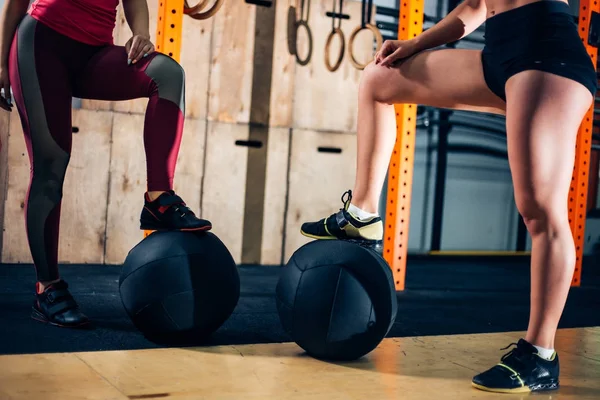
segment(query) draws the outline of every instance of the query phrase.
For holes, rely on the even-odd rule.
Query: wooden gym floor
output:
[[[0,356],[0,399],[30,400],[52,398],[64,400],[73,399],[175,399],[179,400],[196,399],[321,399],[325,400],[350,399],[525,399],[528,395],[493,394],[479,391],[470,387],[470,379],[476,373],[496,363],[503,351],[498,350],[521,337],[522,332],[485,334],[395,338],[387,339],[372,353],[360,360],[348,363],[328,363],[309,358],[293,343],[116,351],[17,355]],[[559,330],[557,341],[561,359],[561,388],[558,392],[532,395],[536,399],[600,399],[600,327]]]
[[[521,337],[528,321],[529,273],[527,258],[512,257],[495,260],[487,258],[413,258],[407,276],[407,290],[398,294],[398,316],[387,338],[373,353],[354,363],[327,363],[305,356],[283,331],[277,315],[274,294],[279,268],[260,266],[240,266],[241,298],[233,314],[203,347],[163,348],[145,339],[133,326],[123,310],[118,293],[119,267],[84,265],[61,265],[61,272],[84,310],[95,323],[92,330],[68,330],[46,326],[32,320],[29,315],[35,278],[32,266],[0,264],[0,400],[139,399],[240,399],[361,399],[372,400],[395,399],[437,400],[446,399],[524,399],[524,395],[498,395],[477,391],[469,385],[473,375],[494,365],[507,350],[499,350]],[[561,322],[557,345],[561,359],[561,389],[551,394],[535,394],[532,399],[600,399],[600,270],[596,262],[585,264],[581,287],[572,288]]]

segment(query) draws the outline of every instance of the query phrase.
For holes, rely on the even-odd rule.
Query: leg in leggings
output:
[[[150,194],[159,194],[158,199],[154,201],[147,195],[141,218],[141,229],[179,229],[189,231],[210,230],[211,222],[198,218],[173,191],[173,179],[183,130],[185,106],[185,74],[180,65],[169,57],[156,52],[132,65],[127,64],[127,54],[124,47],[109,46],[96,53],[76,77],[73,91],[75,96],[83,98],[116,101],[147,97],[149,100],[145,116],[144,133],[144,142],[147,166],[148,190]]]
[[[34,318],[62,326],[78,326],[87,321],[68,292],[66,283],[58,278],[58,252],[59,226],[63,183],[71,152],[71,95],[109,100],[121,100],[142,97],[150,98],[146,117],[145,142],[148,164],[148,189],[163,192],[154,202],[147,198],[142,215],[144,223],[155,229],[207,230],[211,228],[210,223],[198,218],[172,190],[173,177],[183,126],[183,111],[184,79],[183,72],[177,63],[161,55],[150,57],[134,66],[128,66],[124,49],[117,47],[100,48],[86,45],[59,34],[27,15],[17,29],[10,55],[10,75],[16,102],[21,119],[31,163],[31,179],[26,201],[25,214],[27,235],[38,281],[38,296],[34,305]]]
[[[31,313],[34,319],[60,326],[75,327],[86,325],[88,321],[69,292],[66,282],[60,280],[57,266],[59,227],[63,182],[70,156],[71,146],[71,100],[72,92],[69,66],[64,56],[67,43],[65,38],[44,27],[28,15],[21,23],[15,35],[9,57],[10,78],[16,104],[21,120],[31,165],[30,183],[25,203],[26,232],[38,280],[36,298]]]
[[[133,65],[127,65],[127,53],[123,47],[111,46],[102,50],[92,57],[75,81],[74,96],[82,98],[104,100],[126,100],[136,98],[149,98],[144,125],[144,143],[147,159],[148,191],[167,191],[173,189],[173,179],[183,130],[185,106],[184,101],[185,77],[184,72],[178,63],[163,54],[155,53]]]
[[[63,181],[70,156],[71,146],[71,102],[72,90],[70,84],[69,70],[56,47],[62,44],[46,42],[52,39],[34,18],[26,17],[20,25],[11,48],[10,63],[10,76],[17,108],[20,115],[31,164],[30,186],[25,201],[26,227],[27,235],[38,280],[42,282],[56,281],[59,277],[57,263],[58,233]]]

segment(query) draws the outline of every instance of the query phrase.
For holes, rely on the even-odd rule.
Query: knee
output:
[[[185,72],[181,65],[170,57],[159,53],[155,55],[148,65],[145,72],[148,77],[153,81],[156,86],[157,93],[159,97],[171,101],[179,106],[182,111],[184,110],[185,80]]]
[[[63,189],[64,179],[69,159],[69,157],[65,157],[64,159],[56,159],[52,162],[48,163],[41,168],[34,168],[33,172],[32,183],[30,189],[30,201],[34,202],[37,200],[54,205],[58,204],[61,200],[63,196]]]
[[[551,197],[547,197],[535,192],[531,192],[516,197],[517,208],[529,232],[532,236],[552,230],[556,230],[562,223],[568,221],[568,217],[564,222],[566,215],[566,204],[563,205],[563,202],[553,201]]]
[[[402,85],[402,79],[399,75],[399,70],[395,68],[382,67],[372,62],[363,70],[360,85],[360,91],[361,95],[366,95],[376,102],[387,104],[392,104],[402,102],[398,100],[409,97],[407,85]],[[389,84],[393,81],[393,85]]]

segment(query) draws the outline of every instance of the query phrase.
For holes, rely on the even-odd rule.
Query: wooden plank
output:
[[[214,18],[213,36],[211,50],[212,60],[212,70],[210,75],[208,113],[208,119],[216,121],[234,123],[249,123],[252,83],[255,18],[255,7],[242,1],[226,1]]]
[[[139,114],[125,114],[115,113],[113,127],[113,143],[111,153],[110,176],[110,185],[108,207],[105,262],[109,264],[119,264],[123,262],[130,249],[143,238],[143,232],[139,228],[139,219],[143,204],[143,196],[147,188],[145,154],[143,144],[143,128],[144,116]],[[205,121],[186,119],[182,141],[175,173],[174,188],[192,210],[198,214],[201,200],[201,184],[203,169],[205,134]]]
[[[100,375],[74,354],[37,354],[33,355],[22,355],[0,356],[0,399],[22,400],[39,399],[50,397],[54,397],[64,400],[128,400],[128,397],[123,394]]]
[[[327,70],[324,63],[324,50],[327,37],[331,29],[331,19],[325,16],[326,12],[331,10],[332,4],[331,0],[311,0],[311,12],[308,23],[312,31],[313,43],[312,60],[306,67],[296,65],[293,117],[293,128],[347,132],[354,132],[356,128],[358,88],[362,71],[356,70],[351,64],[347,47],[345,57],[339,69],[332,73]],[[359,61],[365,62],[373,57],[373,35],[366,30],[358,34],[354,44],[354,50],[356,57]],[[356,26],[360,25],[361,17],[361,2],[344,2],[344,13],[350,15],[350,20],[344,20],[341,27],[347,42],[351,33]],[[298,53],[303,56],[307,51],[307,37],[304,31],[300,30],[298,36]],[[331,50],[333,60],[339,47],[337,39]]]
[[[474,390],[469,383],[474,375],[498,363],[501,355],[508,351],[499,349],[523,336],[524,332],[504,333],[395,338],[384,339],[374,351],[357,362],[343,363],[326,363],[304,355],[302,350],[294,343],[258,344],[193,348],[170,348],[145,350],[0,356],[0,397],[19,400],[51,397],[61,399],[158,399],[287,399],[357,400],[366,398],[419,400],[440,398],[452,400],[475,399],[504,400],[508,395]],[[584,338],[589,355],[577,355],[565,349],[565,338],[573,338],[576,344],[583,329],[559,331],[558,349],[561,359],[561,390],[550,395],[539,395],[545,399],[556,397],[569,400],[597,398],[600,387],[599,347]]]
[[[105,237],[111,139],[113,112],[84,110],[73,110],[72,124],[77,132],[73,134],[73,143],[72,154],[63,189],[63,202],[59,251],[59,259],[65,263],[104,263],[104,241]]]
[[[207,118],[209,78],[212,64],[210,58],[212,31],[214,22],[213,18],[201,21],[184,16],[182,37],[183,35],[183,41],[181,51],[181,64],[185,71],[186,77],[186,118],[205,119]]]
[[[283,237],[285,233],[285,222],[287,186],[287,176],[289,160],[290,138],[291,140],[290,130],[286,128],[277,128],[271,127],[270,129],[268,146],[264,208],[261,258],[260,263],[264,265],[280,265],[283,257]]]
[[[79,131],[73,135],[72,153],[63,188],[59,250],[59,263],[103,263],[107,192],[108,186],[108,171],[110,151],[110,134],[112,125],[112,113],[107,111],[73,110],[73,125]],[[3,262],[31,262],[31,256],[26,236],[23,211],[26,194],[29,182],[29,160],[20,123],[16,114],[11,116],[9,152],[9,172],[5,227],[7,234],[2,258]]]
[[[24,213],[24,203],[30,178],[30,163],[23,135],[23,131],[18,113],[14,112],[10,116],[9,136],[7,141],[8,175],[6,185],[6,194],[4,210],[4,232],[2,254],[2,262],[8,263],[25,262],[31,262],[31,256],[28,245],[25,230]]]
[[[293,103],[295,83],[296,60],[294,56],[289,53],[287,41],[288,37],[288,28],[287,23],[289,4],[295,4],[291,1],[278,1],[273,3],[276,7],[275,26],[275,34],[273,52],[273,63],[272,72],[270,108],[270,125],[277,127],[291,127],[292,123]]]
[[[249,125],[244,125],[209,122],[206,157],[206,170],[204,182],[202,204],[203,216],[213,222],[213,232],[223,240],[237,262],[242,263],[243,221],[246,210],[245,197],[246,188],[254,183],[251,177],[247,177],[249,151],[262,151],[242,145],[235,145],[237,141],[246,142],[249,138]],[[264,208],[264,218],[262,225],[261,259],[255,261],[264,264],[280,264],[286,187],[286,179],[289,143],[289,134],[287,128],[270,128],[268,142],[264,205],[251,204],[247,207]]]
[[[2,252],[4,231],[5,231],[4,224],[4,209],[7,190],[8,168],[8,145],[9,127],[11,114],[7,112],[1,112],[0,115],[0,227],[1,225],[0,234],[0,260]],[[17,113],[16,109],[11,113],[15,114]]]
[[[186,73],[186,118],[206,119],[208,82],[211,64],[210,55],[210,43],[212,32],[213,19],[200,21],[184,16],[183,23],[181,58],[180,62]],[[113,109],[120,112],[144,114],[146,110],[148,99],[142,98],[126,101],[113,102]],[[132,34],[122,10],[118,15],[116,27],[115,40],[116,45],[123,45],[131,38]],[[156,29],[158,6],[158,1],[148,1],[150,20],[150,31],[151,39],[154,43],[156,39]]]
[[[314,131],[295,129],[292,133],[292,147],[290,161],[289,188],[284,257],[286,261],[300,246],[312,240],[300,235],[301,223],[319,220],[332,214],[342,207],[340,199],[345,191],[352,188],[355,177],[356,151],[356,137],[352,135],[336,133],[325,133]],[[328,150],[339,151],[339,153],[323,152]]]

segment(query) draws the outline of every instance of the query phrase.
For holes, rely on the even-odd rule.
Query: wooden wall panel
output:
[[[354,135],[335,133],[323,133],[306,130],[293,130],[292,137],[289,183],[284,262],[302,245],[312,240],[300,235],[300,228],[303,222],[316,221],[337,212],[342,206],[340,198],[345,191],[353,187],[355,176],[356,154],[356,139]],[[319,151],[319,148],[338,149],[342,153],[331,153]]]
[[[59,263],[103,263],[104,237],[106,215],[106,202],[108,186],[108,171],[110,152],[110,135],[112,120],[112,112],[85,110],[73,110],[73,126],[78,128],[78,132],[73,135],[72,153],[64,184],[59,249]],[[2,262],[32,262],[26,236],[23,209],[29,181],[29,160],[18,115],[14,113],[11,117],[9,145],[9,172],[7,198],[5,206],[5,240],[2,257]]]
[[[346,53],[342,64],[336,72],[329,72],[326,68],[324,62],[324,52],[326,39],[331,29],[331,19],[325,16],[326,12],[331,10],[332,4],[331,0],[312,0],[309,22],[313,38],[313,50],[311,62],[305,67],[296,65],[293,118],[293,128],[346,132],[354,132],[356,128],[358,87],[360,81],[361,71],[355,69],[350,62],[348,51],[348,39],[353,29],[361,23],[361,2],[345,2],[344,13],[349,14],[351,18],[342,22],[342,27],[346,40]],[[363,31],[358,35],[354,45],[356,58],[363,62],[373,58],[373,35],[368,31]],[[299,54],[306,55],[306,35],[301,29],[298,40]],[[332,45],[332,63],[336,55],[333,49],[337,50],[337,45]],[[338,43],[337,38],[334,43]]]
[[[290,131],[288,128],[275,128],[271,127],[269,134],[266,177],[264,213],[261,255],[261,264],[270,265],[278,265],[281,263],[283,250],[283,238],[285,231],[285,213],[287,190],[287,174],[289,165]]]
[[[7,190],[8,168],[8,146],[9,128],[11,115],[17,114],[16,109],[11,113],[4,111],[0,111],[0,257],[2,253],[4,230],[4,209]]]
[[[273,60],[270,109],[270,125],[278,127],[290,127],[292,123],[293,102],[295,78],[296,61],[294,56],[289,53],[287,41],[288,35],[288,29],[287,22],[289,6],[288,1],[280,1],[274,2],[277,6],[276,11],[275,35],[273,47]]]
[[[19,115],[13,111],[10,117],[9,135],[6,144],[8,152],[8,170],[6,194],[4,209],[4,232],[2,254],[2,263],[31,262],[31,255],[29,251],[25,230],[24,213],[24,204],[30,176],[30,165]]]
[[[107,264],[119,264],[123,262],[130,249],[143,238],[143,234],[139,225],[139,219],[144,199],[143,195],[147,189],[146,170],[146,161],[143,143],[143,115],[115,113],[113,125],[113,141],[110,170],[110,188],[109,192],[105,259]],[[186,119],[174,182],[174,189],[186,202],[193,211],[198,214],[201,194],[201,184],[203,169],[205,121]]]
[[[203,200],[202,204],[203,216],[213,222],[213,232],[221,238],[232,254],[237,263],[241,263],[244,237],[245,189],[247,184],[257,184],[250,179],[247,183],[248,152],[253,150],[243,146],[236,145],[236,141],[247,141],[249,136],[249,127],[244,125],[209,122],[206,158],[206,172],[203,189]],[[270,128],[267,155],[267,170],[265,186],[265,199],[260,262],[264,264],[279,264],[282,252],[282,240],[286,187],[286,182],[289,142],[289,130],[285,128]],[[257,209],[257,213],[263,212]]]
[[[248,123],[250,118],[254,62],[256,6],[240,1],[227,1],[214,18],[212,45],[212,63],[209,88],[208,119],[215,121],[233,123]],[[271,83],[270,116],[270,125],[286,127],[291,125],[295,59],[288,53],[287,42],[287,16],[288,8],[286,2],[276,2],[276,14],[275,35],[272,39],[273,53],[273,66]],[[260,46],[269,46],[272,44],[264,43]]]
[[[242,1],[226,1],[214,18],[213,34],[211,51],[212,57],[212,70],[210,75],[208,113],[208,118],[215,121],[235,123],[247,123],[249,119],[252,82],[255,17],[255,6],[247,4]]]

